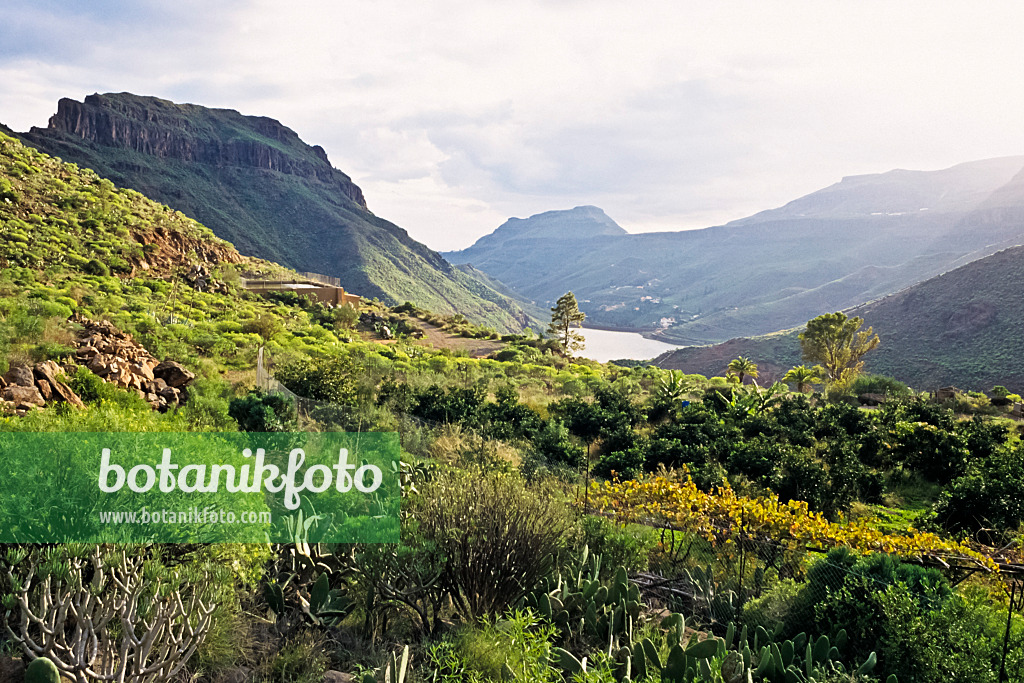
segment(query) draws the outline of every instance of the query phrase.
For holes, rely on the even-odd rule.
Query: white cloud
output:
[[[939,168],[966,160],[1024,152],[1021,34],[1024,8],[1017,3],[892,2],[824,3],[808,0],[620,3],[612,0],[408,3],[404,1],[283,3],[266,1],[211,3],[25,2],[6,8],[0,38],[0,120],[17,129],[44,124],[59,97],[125,90],[278,118],[310,143],[325,146],[333,162],[362,185],[371,208],[435,248],[461,248],[508,217],[581,204],[598,204],[629,230],[688,228],[718,223],[782,203],[849,175],[898,167]]]

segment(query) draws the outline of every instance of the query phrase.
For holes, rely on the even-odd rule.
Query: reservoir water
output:
[[[578,355],[602,362],[618,359],[649,360],[664,352],[676,349],[681,347],[672,344],[646,338],[635,332],[614,331],[583,328],[577,331],[581,332],[586,340],[585,349]]]

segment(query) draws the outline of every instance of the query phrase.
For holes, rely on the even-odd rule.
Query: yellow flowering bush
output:
[[[590,494],[591,511],[611,516],[622,522],[633,522],[665,527],[699,535],[711,542],[728,542],[740,535],[779,541],[792,549],[805,548],[823,549],[844,546],[860,552],[883,552],[910,559],[930,559],[939,563],[971,561],[990,571],[998,571],[998,564],[990,554],[972,546],[913,529],[908,534],[889,534],[874,528],[870,520],[862,519],[847,523],[832,523],[820,513],[811,511],[805,501],[781,502],[776,495],[754,498],[739,495],[725,482],[712,493],[701,492],[685,470],[680,474],[661,474],[638,480],[593,483]]]

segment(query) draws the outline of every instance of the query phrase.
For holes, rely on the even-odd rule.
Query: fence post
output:
[[[1009,643],[1011,633],[1012,617],[1017,602],[1024,602],[1024,591],[1022,591],[1022,595],[1018,597],[1017,592],[1018,584],[1015,580],[1011,585],[1010,597],[1008,607],[1008,612],[1001,663],[998,681],[1002,683],[1009,680],[1006,668],[1006,660],[1008,655]]]

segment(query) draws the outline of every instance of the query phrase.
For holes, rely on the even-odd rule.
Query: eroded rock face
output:
[[[291,129],[268,117],[244,116],[233,110],[202,108],[175,104],[163,99],[123,94],[89,95],[81,102],[65,98],[58,102],[57,112],[49,121],[48,128],[108,146],[125,148],[159,157],[206,164],[216,167],[251,167],[317,180],[330,185],[363,208],[367,206],[360,188],[345,174],[332,167],[323,148],[308,148]],[[226,139],[208,132],[217,126],[242,128],[266,137],[268,142],[249,135]],[[34,129],[30,135],[39,133],[39,129]]]

